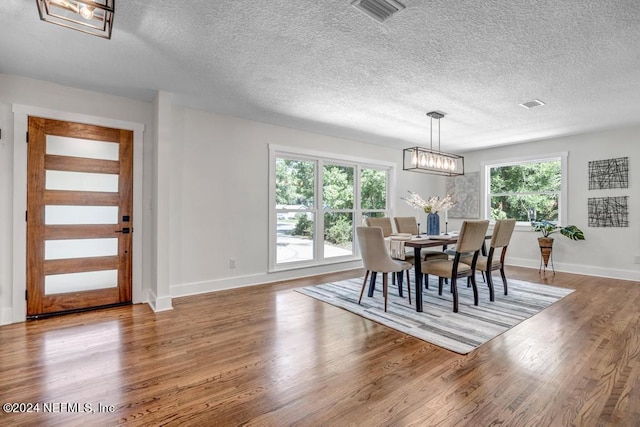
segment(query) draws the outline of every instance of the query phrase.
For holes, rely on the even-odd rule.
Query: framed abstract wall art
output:
[[[480,204],[479,200],[480,176],[480,172],[467,172],[464,176],[448,177],[446,183],[446,193],[452,196],[455,204],[448,212],[448,218],[464,218],[468,219],[475,218],[479,218],[480,210],[479,208]]]

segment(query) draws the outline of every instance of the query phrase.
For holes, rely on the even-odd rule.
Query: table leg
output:
[[[371,272],[370,283],[368,294],[369,297],[373,297],[374,293],[376,280],[377,274],[377,272]]]
[[[422,289],[421,255],[421,248],[415,246],[414,251],[414,257],[415,281],[416,307],[416,312],[423,312]]]

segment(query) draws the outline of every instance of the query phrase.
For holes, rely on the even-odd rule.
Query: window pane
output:
[[[527,222],[544,219],[551,221],[558,221],[558,194],[548,195],[542,195],[503,196],[491,196],[491,219],[495,220],[500,219],[512,218],[518,221],[525,221]]]
[[[82,224],[118,224],[118,206],[76,206],[54,205],[45,205],[45,225]]]
[[[49,190],[89,191],[98,192],[119,192],[118,186],[119,178],[118,174],[110,174],[92,173],[46,170],[45,184],[45,188]]]
[[[324,216],[324,235],[325,239],[324,250],[324,254],[325,258],[353,255],[353,213],[326,213]]]
[[[119,160],[119,144],[112,142],[106,142],[65,137],[50,135],[46,135],[46,154],[108,160]]]
[[[295,214],[294,221],[277,220],[276,243],[277,248],[276,255],[276,263],[280,264],[301,261],[308,261],[314,259],[313,255],[314,237],[313,233],[314,229],[314,215],[309,212]]]
[[[387,172],[382,170],[368,169],[361,169],[361,209],[386,209],[386,202]]]
[[[45,241],[45,260],[58,259],[83,258],[88,257],[113,256],[118,255],[118,238],[102,238],[100,239],[77,239],[55,240],[49,240]]]
[[[315,163],[310,161],[304,161],[276,158],[276,205],[282,206],[286,206],[290,209],[304,208],[313,208],[314,204],[314,187]]]
[[[561,161],[554,161],[495,167],[490,168],[491,193],[513,193],[536,192],[560,191],[561,187]]]
[[[351,209],[355,206],[353,204],[354,196],[354,168],[334,165],[325,165],[323,169],[323,207],[326,209]]]
[[[99,271],[50,275],[45,276],[45,294],[48,295],[60,293],[75,292],[102,289],[116,287],[118,283],[118,270],[105,270]]]

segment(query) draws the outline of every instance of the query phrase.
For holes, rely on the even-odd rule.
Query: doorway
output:
[[[26,241],[27,263],[26,280],[27,317],[32,318],[53,314],[128,303],[132,303],[133,171],[133,131],[30,116],[28,120]]]

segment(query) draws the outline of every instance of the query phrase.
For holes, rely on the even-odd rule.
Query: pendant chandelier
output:
[[[110,39],[112,31],[115,0],[36,0],[41,20],[96,36],[103,38]]]
[[[454,154],[444,152],[440,150],[440,121],[444,116],[444,114],[433,111],[426,114],[431,118],[430,124],[431,128],[430,148],[416,147],[407,148],[403,150],[403,170],[433,174],[439,175],[452,176],[464,175],[464,157]],[[435,118],[438,123],[438,150],[433,150],[433,121]]]

